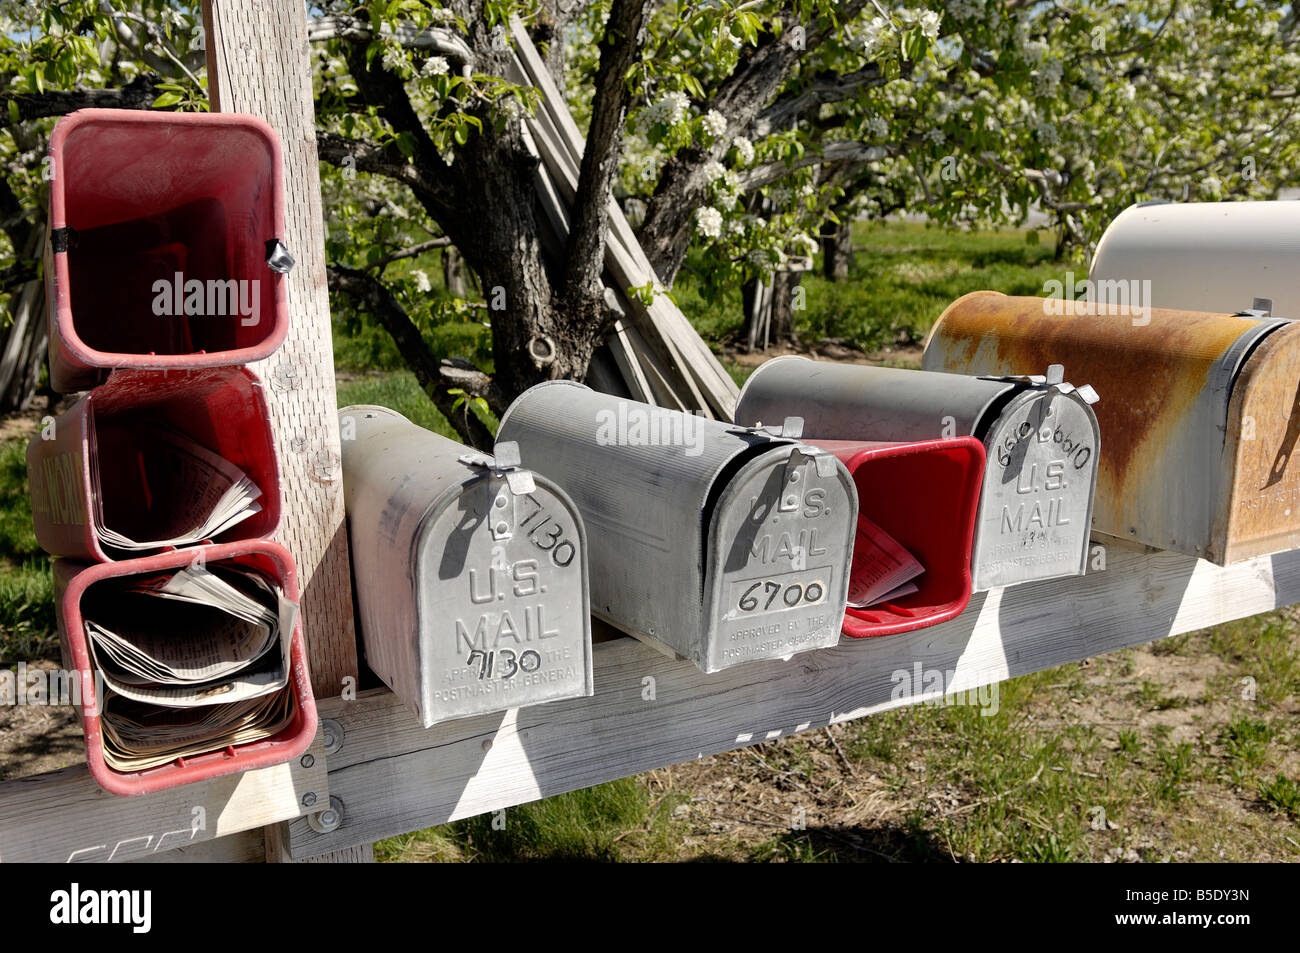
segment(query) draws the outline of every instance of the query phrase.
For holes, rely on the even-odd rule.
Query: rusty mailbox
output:
[[[532,467],[560,483],[575,499],[591,536],[592,612],[618,627],[689,660],[708,673],[753,660],[790,657],[793,653],[836,645],[844,610],[857,507],[856,494],[846,469],[833,455],[775,433],[754,430],[595,392],[579,383],[556,381],[536,385],[517,398],[500,421],[499,438],[517,442]]]
[[[1075,388],[1064,382],[1061,368],[1052,368],[1050,375],[985,379],[905,369],[828,363],[791,356],[770,360],[751,375],[740,395],[735,418],[744,424],[799,413],[810,439],[914,442],[971,435],[983,443],[986,453],[971,560],[972,587],[977,591],[1048,578],[1081,574],[1085,572],[1099,433],[1090,405],[1097,398],[1090,387]],[[908,508],[917,514],[916,521],[928,524],[926,495],[942,485],[938,474],[928,484],[917,479],[899,485],[890,499],[859,502],[868,516],[884,507]],[[961,536],[956,523],[946,532]]]
[[[424,728],[452,719],[593,694],[586,542],[581,516],[568,496],[547,478],[521,468],[516,446],[498,441],[494,458],[415,425],[397,412],[381,407],[353,406],[339,411],[345,498],[361,631],[367,664],[419,717]]]
[[[1254,308],[1289,318],[1300,317],[1300,271],[1297,267],[1297,249],[1300,245],[1300,208],[1295,201],[1237,201],[1198,203],[1142,203],[1128,207],[1112,221],[1099,242],[1091,264],[1089,286],[1082,289],[1091,301],[1227,314]],[[1072,294],[1064,288],[1066,297],[1078,298],[1079,288]]]
[[[1055,361],[1065,361],[1097,386],[1104,398],[1096,414],[1106,441],[1101,453],[1093,526],[1100,533],[1203,558],[1220,564],[1300,546],[1300,468],[1289,462],[1300,428],[1300,328],[1285,322],[1250,316],[1144,308],[1121,308],[1067,300],[1004,296],[995,292],[975,292],[955,301],[938,320],[924,354],[925,367],[961,373],[1015,374]]]

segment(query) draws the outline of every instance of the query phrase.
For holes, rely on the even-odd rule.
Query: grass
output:
[[[948,232],[925,224],[902,223],[874,224],[855,224],[855,263],[847,281],[830,282],[815,271],[804,274],[800,286],[806,290],[806,309],[795,313],[796,332],[804,341],[832,340],[869,352],[891,345],[921,343],[934,321],[955,298],[972,291],[994,288],[1007,294],[1042,295],[1045,280],[1059,278],[1070,265],[1052,260],[1051,245],[1027,244],[1024,231],[1010,230],[975,233]],[[673,291],[675,300],[706,340],[717,342],[740,336],[743,326],[740,289],[728,292],[718,303],[703,300],[694,277],[700,269],[703,252],[692,252]]]
[[[0,445],[0,664],[55,657],[58,652],[58,639],[53,606],[54,598],[50,559],[37,545],[33,528],[30,498],[27,491],[25,456],[26,440],[14,439]]]

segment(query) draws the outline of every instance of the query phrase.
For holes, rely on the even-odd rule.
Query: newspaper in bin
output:
[[[86,607],[84,625],[92,659],[110,689],[125,698],[172,707],[190,707],[242,701],[275,692],[289,682],[289,646],[298,607],[256,573],[223,569],[219,574],[193,564],[171,573],[140,577],[123,586],[105,591]]]
[[[851,567],[847,606],[855,608],[865,608],[916,591],[915,585],[909,590],[903,592],[913,579],[924,572],[924,567],[900,544],[880,527],[860,513],[858,520]]]
[[[114,459],[114,466],[131,466],[139,470],[140,492],[111,501],[107,514],[100,473],[99,433],[92,420],[90,428],[91,479],[98,537],[104,546],[132,551],[181,546],[215,537],[262,510],[256,500],[263,492],[240,468],[175,429],[158,424],[134,428],[133,460]]]

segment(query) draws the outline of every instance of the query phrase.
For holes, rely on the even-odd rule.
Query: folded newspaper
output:
[[[140,493],[106,495],[101,481],[99,433],[92,420],[90,458],[97,535],[105,546],[133,551],[185,545],[213,538],[262,510],[256,500],[263,492],[241,469],[174,428],[158,424],[138,428],[129,447],[112,446],[113,455],[134,454],[135,460],[114,459],[114,465],[131,467],[139,473]]]
[[[293,692],[286,686],[274,694],[238,702],[186,709],[164,708],[125,698],[108,690],[105,695],[101,720],[106,764],[119,771],[139,771],[167,764],[181,757],[191,757],[232,746],[253,743],[273,736],[287,727],[293,717]]]
[[[175,708],[189,708],[241,702],[275,693],[288,684],[291,639],[298,607],[258,573],[229,567],[206,568],[191,565],[176,571],[129,578],[120,586],[94,588],[83,609],[84,626],[92,658],[109,690],[129,700]]]
[[[874,522],[859,514],[851,568],[847,606],[855,608],[865,608],[895,599],[916,591],[918,587],[911,580],[926,571],[912,554]]]

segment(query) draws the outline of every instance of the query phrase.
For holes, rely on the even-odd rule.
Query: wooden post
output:
[[[302,618],[316,698],[333,699],[356,687],[357,661],[342,489],[331,330],[325,261],[324,234],[305,5],[277,0],[203,0],[203,16],[209,93],[213,111],[249,113],[265,120],[278,132],[283,146],[286,207],[284,241],[297,263],[288,276],[291,315],[289,336],[279,352],[253,367],[266,385],[280,463],[283,493],[283,519],[275,537],[291,550],[297,562],[302,590]],[[265,829],[268,861],[286,859],[280,826]],[[370,860],[374,856],[368,847],[322,860]]]

